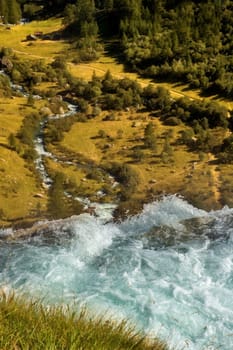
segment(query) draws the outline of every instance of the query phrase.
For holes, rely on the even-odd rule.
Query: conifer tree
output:
[[[113,8],[114,2],[113,0],[105,0],[104,3],[104,8],[108,10]]]
[[[2,17],[2,21],[5,23],[9,23],[13,24],[17,23],[20,20],[21,16],[21,11],[20,6],[16,0],[0,0],[0,16]]]
[[[0,0],[0,16],[3,23],[7,23],[8,13],[8,9],[6,0]]]

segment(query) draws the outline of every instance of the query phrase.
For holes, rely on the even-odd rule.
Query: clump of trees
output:
[[[63,14],[67,33],[76,37],[77,61],[96,59],[102,49],[98,35],[115,35],[120,32],[119,38],[124,59],[128,65],[142,73],[153,78],[166,80],[181,81],[208,92],[221,94],[233,98],[233,76],[232,69],[233,61],[232,54],[233,38],[232,1],[228,0],[216,1],[195,1],[191,0],[175,1],[168,0],[148,1],[133,0],[129,1],[115,0],[86,0],[74,1],[56,0],[52,1],[40,1],[41,11],[38,11],[38,16],[55,14],[59,12]],[[36,11],[31,6],[38,5],[38,1],[32,2],[25,0],[0,0],[0,15],[3,21],[7,22],[16,23],[21,15],[20,4],[25,14]]]
[[[35,136],[39,130],[40,120],[41,122],[41,116],[37,113],[35,112],[31,114],[26,116],[23,121],[22,125],[19,131],[16,136],[12,134],[9,135],[8,141],[9,147],[13,150],[14,150],[22,156],[28,161],[31,162],[35,160],[37,156],[37,154],[34,148],[34,140]]]
[[[144,131],[144,145],[145,147],[150,149],[154,151],[155,153],[157,150],[157,138],[155,134],[154,127],[153,123],[151,122],[149,123],[148,123]]]
[[[68,3],[65,8],[64,13],[64,17],[63,22],[66,26],[66,32],[73,35],[78,36],[78,40],[76,40],[77,55],[76,56],[75,61],[88,61],[96,59],[99,57],[99,54],[102,50],[102,46],[98,39],[98,25],[96,19],[95,12],[96,14],[95,2],[91,0],[82,0],[75,3]]]
[[[14,83],[17,84],[23,85],[25,89],[31,92],[35,91],[38,84],[42,82],[52,81],[57,83],[59,87],[64,88],[67,84],[72,83],[73,79],[70,73],[68,72],[66,62],[63,56],[59,56],[54,59],[54,61],[49,64],[45,64],[44,60],[35,60],[25,61],[17,57],[17,55],[11,50],[7,48],[2,47],[0,51],[0,68],[4,69]]]
[[[0,3],[0,19],[3,23],[8,24],[8,23],[13,24],[17,23],[21,18],[21,10],[19,2],[16,0],[1,0]]]
[[[138,184],[138,175],[137,173],[132,166],[126,163],[125,164],[113,163],[108,170],[121,185],[121,200],[124,201],[129,200],[132,196],[135,191]]]
[[[96,108],[97,107],[102,109],[111,110],[120,110],[128,108],[133,106],[136,107],[141,105],[142,101],[142,90],[140,85],[136,81],[125,78],[120,80],[113,77],[111,72],[107,71],[103,77],[99,77],[93,76],[91,81],[87,82],[80,80],[74,80],[70,81],[70,86],[72,93],[76,95],[77,98],[82,99],[88,101],[95,106],[95,114],[98,114]]]
[[[10,81],[8,77],[4,75],[1,75],[0,73],[0,96],[5,97],[11,97],[12,93],[11,87],[10,85]]]
[[[55,172],[52,176],[53,182],[49,189],[48,213],[53,219],[64,218],[72,215],[77,214],[77,215],[81,213],[83,209],[83,205],[72,197],[68,197],[65,193],[71,189],[73,190],[74,185],[67,181],[63,173]]]
[[[160,0],[158,1],[131,1],[126,4],[123,15],[120,20],[121,40],[126,61],[134,68],[144,73],[148,76],[158,79],[166,79],[188,83],[193,87],[197,87],[209,91],[221,93],[233,98],[232,60],[231,52],[233,41],[232,36],[233,26],[232,1],[172,1]]]
[[[233,28],[232,4],[230,0],[218,1],[192,1],[188,0],[180,1],[160,0],[156,1],[142,1],[134,0],[130,1],[114,0],[81,0],[76,3],[72,0],[65,5],[65,1],[60,1],[58,8],[65,7],[64,14],[64,23],[77,34],[81,37],[79,46],[95,50],[95,45],[98,33],[113,34],[120,32],[120,38],[125,60],[132,67],[149,76],[159,79],[168,79],[188,83],[193,87],[197,87],[207,91],[217,92],[232,97],[233,86],[232,81],[232,57],[231,53],[233,42],[232,36]]]

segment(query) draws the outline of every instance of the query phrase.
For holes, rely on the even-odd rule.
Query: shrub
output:
[[[101,129],[98,131],[98,137],[101,138],[105,138],[107,136],[105,131]]]
[[[112,113],[108,115],[103,118],[103,121],[115,121],[116,119],[115,115],[116,114]]]
[[[76,116],[77,121],[80,122],[84,123],[88,121],[88,119],[86,115],[82,113],[78,113]]]
[[[89,179],[95,180],[100,182],[101,181],[103,180],[103,174],[101,170],[99,169],[94,168],[87,174],[86,178]]]
[[[165,125],[174,126],[180,125],[182,123],[180,119],[176,117],[170,117],[166,119],[164,123]]]
[[[136,188],[139,182],[137,172],[130,165],[126,164],[113,163],[111,167],[110,171],[119,183],[121,183],[122,187],[122,195],[124,199],[128,198],[132,195]]]

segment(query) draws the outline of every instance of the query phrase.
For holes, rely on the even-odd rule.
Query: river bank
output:
[[[41,224],[36,235],[16,240],[2,241],[0,245],[0,283],[34,298],[42,298],[45,305],[77,303],[87,306],[93,315],[106,314],[111,310],[111,314],[116,320],[127,319],[150,336],[158,335],[158,337],[167,341],[170,348],[184,348],[188,342],[190,349],[200,350],[206,347],[213,346],[217,348],[220,344],[224,350],[228,350],[231,344],[232,314],[231,282],[232,266],[232,210],[227,208],[209,213],[198,209],[176,196],[170,196],[146,205],[141,213],[120,223],[107,220],[100,216],[96,217],[85,214],[79,216]]]

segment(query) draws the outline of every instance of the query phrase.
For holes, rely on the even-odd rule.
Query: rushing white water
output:
[[[229,350],[233,348],[233,210],[226,208],[220,211],[208,213],[195,208],[176,196],[172,196],[146,206],[141,214],[122,223],[104,223],[102,218],[94,217],[87,214],[50,224],[48,232],[27,240],[10,243],[3,242],[0,246],[0,283],[16,289],[26,291],[33,295],[45,297],[48,302],[70,302],[75,300],[87,305],[98,314],[105,311],[117,318],[126,317],[150,334],[157,335],[169,341],[170,345],[180,349],[211,350],[218,349]],[[182,237],[173,241],[174,235]]]

